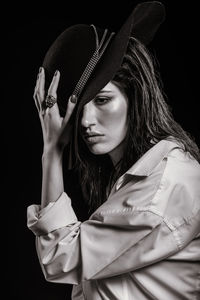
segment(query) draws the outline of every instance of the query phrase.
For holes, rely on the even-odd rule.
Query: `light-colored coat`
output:
[[[116,182],[106,202],[95,211],[89,220],[81,223],[77,219],[72,207],[70,198],[64,192],[55,203],[51,203],[41,211],[39,205],[32,205],[28,207],[28,226],[36,235],[37,252],[46,281],[73,284],[72,300],[86,299],[91,300],[141,300],[145,299],[172,300],[179,300],[199,299],[200,287],[200,166],[198,162],[182,151],[176,143],[162,139],[143,156],[122,176]]]

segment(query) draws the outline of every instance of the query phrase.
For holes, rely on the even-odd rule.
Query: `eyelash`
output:
[[[95,99],[95,103],[99,105],[104,105],[108,103],[111,99],[112,98],[104,97],[98,97],[96,98]],[[97,101],[100,100],[100,102]]]

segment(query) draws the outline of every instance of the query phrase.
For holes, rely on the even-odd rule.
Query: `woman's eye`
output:
[[[95,103],[99,105],[103,105],[110,101],[110,98],[104,97],[99,97],[95,98]]]

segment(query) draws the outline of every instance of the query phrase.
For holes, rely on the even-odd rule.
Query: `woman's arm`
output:
[[[43,153],[42,160],[42,194],[41,207],[43,208],[48,205],[48,203],[52,202],[57,200],[64,191],[63,177],[62,160],[63,155],[62,151],[48,151],[50,152]]]
[[[34,96],[35,103],[38,110],[40,120],[41,124],[43,137],[44,147],[42,158],[42,192],[41,207],[43,208],[51,202],[55,202],[64,191],[63,176],[62,162],[63,154],[63,149],[68,143],[70,139],[71,131],[71,125],[69,125],[69,120],[75,106],[76,102],[73,96],[68,103],[66,114],[64,118],[61,117],[59,111],[57,103],[56,103],[50,108],[45,106],[45,72],[43,68],[40,68],[35,89]],[[57,90],[59,82],[60,76],[60,72],[56,71],[54,75],[51,83],[48,90],[47,94],[57,98]]]

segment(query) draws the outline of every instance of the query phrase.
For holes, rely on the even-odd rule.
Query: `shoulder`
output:
[[[172,150],[168,153],[166,166],[164,174],[164,176],[171,184],[183,186],[190,188],[191,193],[193,188],[195,192],[197,190],[200,194],[200,164],[188,153],[183,151],[183,150],[177,148]]]
[[[160,185],[154,198],[152,202],[153,206],[160,211],[165,218],[176,228],[194,218],[199,213],[200,209],[200,164],[193,158],[187,153],[177,148],[169,152],[166,161],[166,165],[160,183]]]
[[[161,182],[159,196],[155,202],[157,208],[162,212],[167,224],[169,224],[172,231],[180,247],[183,247],[199,234],[200,222],[200,164],[190,155],[180,149],[174,149],[168,154],[166,165]]]

